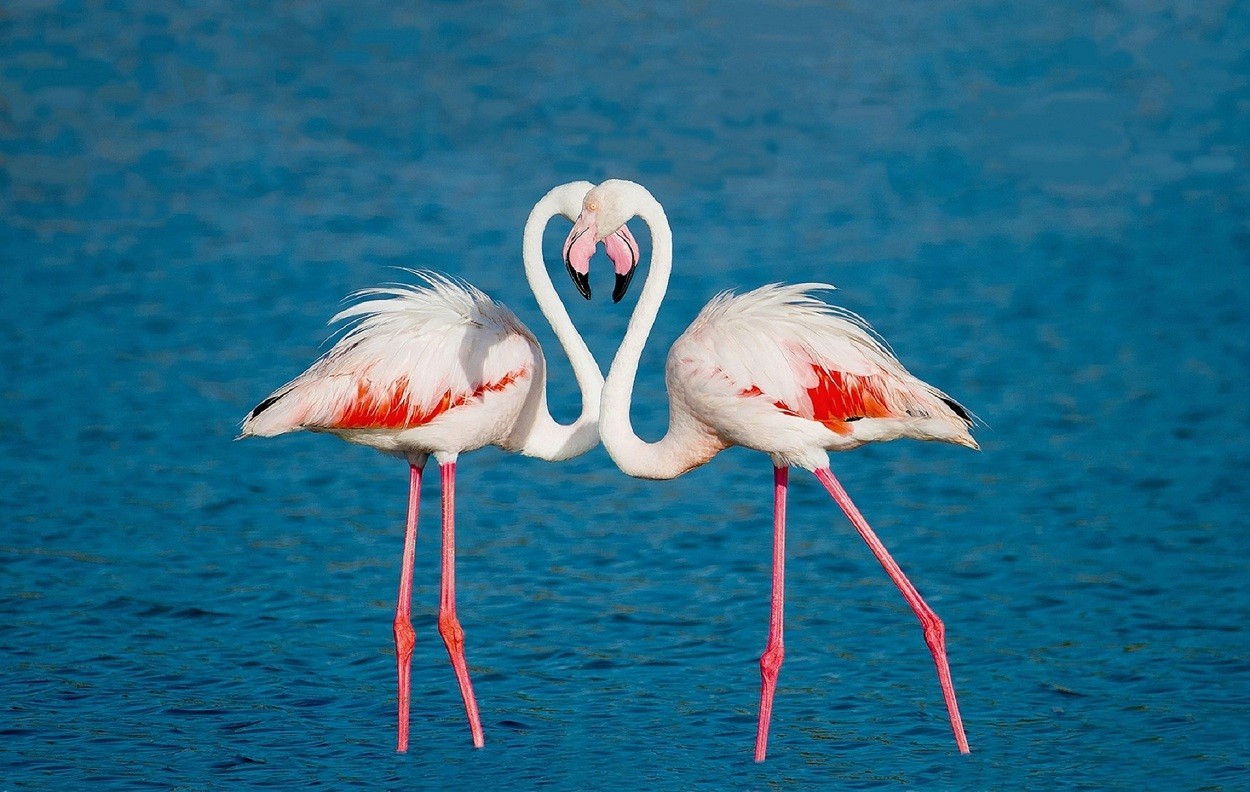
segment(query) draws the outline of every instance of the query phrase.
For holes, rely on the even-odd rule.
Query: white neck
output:
[[[630,418],[633,389],[642,352],[665,296],[672,267],[672,239],[671,230],[662,206],[646,191],[638,198],[641,208],[635,213],[650,227],[652,248],[648,274],[623,340],[613,361],[603,390],[600,432],[605,449],[621,470],[631,476],[654,479],[671,479],[705,462],[723,447],[696,418],[670,401],[670,418],[668,431],[661,440],[650,444],[635,435]]]
[[[584,453],[597,446],[600,399],[604,379],[597,362],[571,320],[548,274],[542,254],[543,233],[552,216],[564,213],[559,207],[558,187],[536,204],[527,220],[523,236],[523,260],[526,277],[539,306],[568,357],[581,392],[582,410],[578,418],[570,425],[558,424],[551,415],[547,404],[545,360],[540,371],[535,372],[538,397],[532,417],[519,444],[521,454],[553,461],[568,459]]]

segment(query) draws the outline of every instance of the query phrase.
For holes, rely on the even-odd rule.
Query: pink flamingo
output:
[[[724,292],[708,303],[671,348],[665,368],[671,411],[668,432],[659,442],[647,443],[634,434],[629,417],[634,382],[640,357],[666,291],[672,264],[672,235],[663,208],[645,188],[629,181],[609,180],[589,192],[564,248],[567,267],[585,281],[597,241],[611,239],[606,249],[616,268],[619,301],[638,261],[638,248],[624,224],[636,215],[650,226],[653,244],[650,270],[603,389],[600,430],[604,447],[623,472],[639,478],[672,479],[704,463],[727,446],[738,445],[768,453],[774,466],[774,536],[769,640],[760,661],[762,682],[754,760],[765,759],[773,697],[784,654],[783,635],[785,507],[789,465],[811,470],[838,503],[919,618],[934,661],[959,751],[969,751],[955,696],[944,645],[944,625],[895,563],[830,470],[827,451],[847,451],[869,442],[907,437],[948,442],[978,449],[970,433],[974,416],[947,395],[909,374],[863,318],[814,298],[808,291],[833,288],[823,284],[769,285],[738,296]]]
[[[244,419],[241,436],[272,436],[299,430],[323,432],[406,459],[410,468],[410,490],[401,575],[394,624],[398,685],[398,752],[407,751],[410,701],[410,664],[415,638],[410,616],[413,568],[422,470],[431,453],[440,466],[442,489],[442,572],[438,625],[459,685],[475,748],[485,743],[464,653],[464,634],[456,614],[454,567],[455,466],[459,454],[489,445],[552,461],[574,458],[598,444],[597,424],[603,375],[571,321],[547,273],[542,258],[542,230],[557,213],[573,220],[591,183],[573,182],[553,189],[533,207],[522,238],[525,274],[540,306],[570,360],[582,397],[581,415],[570,425],[557,424],[547,409],[545,359],[536,338],[511,311],[472,286],[434,273],[417,273],[428,285],[421,287],[398,285],[361,291],[358,296],[377,297],[345,309],[331,320],[356,319],[349,331],[309,369],[265,399]]]

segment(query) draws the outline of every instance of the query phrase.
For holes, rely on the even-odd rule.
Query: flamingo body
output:
[[[559,213],[572,220],[591,184],[575,181],[550,190],[532,209],[522,237],[525,275],[540,307],[568,356],[582,394],[582,413],[571,425],[557,424],[546,406],[546,363],[536,338],[510,310],[470,285],[439,274],[418,273],[425,286],[396,285],[359,292],[363,299],[330,320],[353,322],[345,334],[307,370],[260,402],[244,419],[241,436],[272,436],[300,430],[329,433],[409,461],[410,485],[401,574],[394,621],[398,698],[397,751],[407,751],[410,701],[410,665],[416,635],[411,623],[412,580],[423,469],[430,454],[439,462],[442,488],[442,541],[439,628],[459,686],[475,748],[484,746],[484,737],[464,651],[465,635],[457,616],[455,601],[455,471],[459,454],[489,445],[553,461],[574,457],[596,446],[602,373],[555,291],[542,259],[542,235],[549,219]]]
[[[971,415],[947,395],[911,375],[861,317],[827,304],[810,294],[812,290],[833,288],[823,284],[767,285],[741,295],[723,293],[709,302],[669,350],[665,377],[674,411],[688,412],[725,446],[738,445],[768,453],[779,466],[792,465],[812,470],[827,464],[826,451],[846,451],[869,442],[907,438],[953,442],[976,449],[970,433]]]
[[[261,402],[244,420],[242,435],[272,436],[299,430],[326,432],[389,454],[437,453],[458,454],[490,445],[521,452],[530,425],[521,418],[537,409],[537,397],[545,390],[544,357],[534,336],[509,309],[471,286],[434,273],[420,273],[428,287],[397,286],[367,290],[360,295],[378,298],[358,303],[333,317],[332,323],[356,318],[357,323],[308,370]]]
[[[906,437],[950,442],[975,449],[972,415],[947,395],[909,374],[882,339],[859,316],[816,299],[811,291],[832,288],[821,284],[769,285],[737,296],[726,292],[712,299],[670,349],[665,371],[670,403],[669,431],[657,442],[642,441],[629,423],[632,392],[642,352],[665,295],[672,267],[672,233],[662,206],[641,184],[611,179],[589,191],[564,247],[566,267],[577,283],[587,283],[590,257],[601,240],[616,269],[618,300],[638,263],[637,246],[625,224],[638,215],[652,230],[651,268],[603,388],[600,431],[604,447],[623,472],[639,478],[670,479],[704,463],[725,447],[739,445],[768,453],[774,466],[773,564],[768,643],[760,659],[761,690],[754,759],[764,761],[777,679],[784,657],[783,633],[786,501],[789,466],[810,469],[838,504],[917,615],[935,665],[958,750],[969,752],[946,655],[943,624],[908,580],[829,469],[828,452],[850,450],[866,443]]]

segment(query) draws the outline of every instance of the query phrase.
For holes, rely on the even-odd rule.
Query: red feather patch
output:
[[[817,421],[838,434],[850,434],[851,428],[847,423],[862,418],[888,418],[894,415],[893,411],[888,407],[878,379],[874,377],[864,377],[826,369],[813,364],[812,368],[817,377],[817,385],[806,390],[812,405],[811,415],[804,415],[781,401],[774,401],[775,406],[784,413]],[[756,385],[742,391],[740,395],[747,397],[764,395]]]
[[[819,379],[816,387],[807,390],[814,409],[813,418],[839,434],[847,434],[852,430],[847,424],[848,419],[867,418],[888,418],[894,414],[887,405],[878,379],[874,377],[862,377],[812,366]]]
[[[440,415],[480,397],[486,393],[501,391],[527,375],[526,368],[508,374],[496,382],[482,384],[470,393],[453,394],[449,389],[434,405],[424,410],[411,406],[408,379],[404,377],[397,379],[388,388],[378,388],[365,378],[357,384],[357,398],[326,428],[339,429],[404,429],[425,425]]]

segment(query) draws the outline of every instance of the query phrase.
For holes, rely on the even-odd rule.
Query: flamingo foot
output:
[[[778,676],[784,657],[784,646],[780,641],[776,643],[770,641],[760,659],[761,677],[761,695],[754,758],[755,762],[764,762],[766,754],[772,708]]]
[[[922,625],[925,640],[935,664],[953,732],[960,754],[969,754],[970,750],[958,708],[944,642],[944,625],[930,606],[926,603],[878,538],[843,488],[827,467],[813,471],[815,475],[842,509],[889,576],[899,589]]]
[[[934,661],[952,729],[960,754],[969,754],[970,750],[957,703],[944,642],[945,628],[943,622],[930,610],[926,613],[917,613],[923,627],[925,641]]]
[[[765,761],[772,708],[779,672],[784,659],[783,623],[784,605],[785,527],[786,498],[788,482],[788,467],[774,467],[774,517],[773,558],[769,637],[765,650],[760,659],[761,677],[761,695],[754,758],[757,763]]]
[[[480,721],[480,717],[468,670],[464,647],[464,632],[456,616],[452,613],[440,616],[439,629],[445,644],[458,682],[471,732],[474,748],[484,747],[484,734]]]
[[[459,685],[475,748],[483,748],[484,738],[478,709],[470,679],[464,649],[464,633],[456,613],[455,578],[455,526],[454,511],[456,462],[450,461],[441,464],[443,509],[442,568],[439,619],[439,632],[443,639]]]
[[[398,709],[397,752],[403,753],[408,749],[410,714],[410,677],[411,659],[415,642],[415,634],[410,621],[396,617],[394,624],[398,686]]]
[[[410,715],[410,672],[415,636],[411,621],[411,597],[421,482],[425,456],[421,455],[410,460],[410,490],[400,583],[393,626],[396,653],[398,700],[397,729],[397,752],[406,752],[408,748]]]

